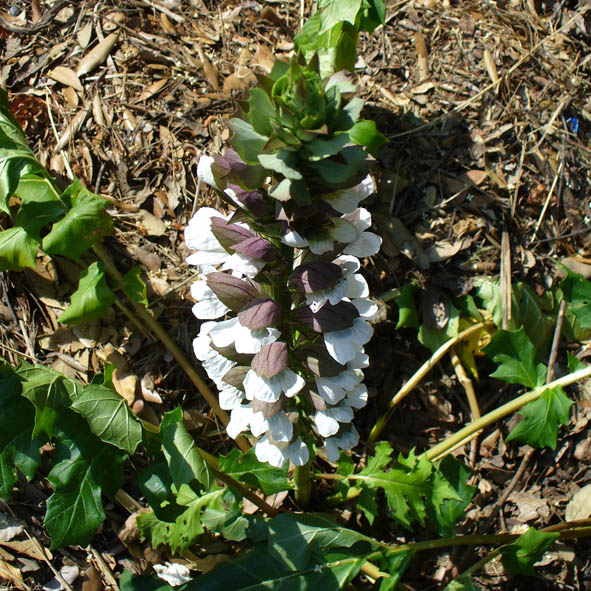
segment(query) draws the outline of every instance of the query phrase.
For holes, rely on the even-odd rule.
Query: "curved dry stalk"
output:
[[[157,337],[176,361],[207,402],[224,426],[230,421],[229,416],[219,405],[217,397],[198,374],[193,365],[161,325],[142,304],[135,302],[129,298],[137,314],[141,320]],[[124,288],[123,277],[106,251],[99,244],[95,244],[93,249],[123,293],[127,295]],[[250,445],[244,436],[240,436],[234,441],[243,452],[250,450]]]
[[[435,459],[441,459],[459,447],[472,439],[478,431],[504,417],[515,412],[527,404],[539,398],[546,390],[558,387],[567,386],[583,379],[591,377],[591,366],[584,368],[544,385],[538,387],[528,392],[494,410],[468,425],[422,454],[432,461]]]
[[[460,342],[468,338],[474,334],[482,330],[487,330],[494,327],[494,323],[490,321],[484,321],[476,324],[466,329],[460,333],[454,338],[447,341],[438,349],[431,356],[400,389],[394,396],[391,401],[388,409],[376,423],[369,435],[367,442],[372,443],[376,440],[391,417],[395,408],[403,398],[407,396],[420,382],[439,361],[443,357]]]

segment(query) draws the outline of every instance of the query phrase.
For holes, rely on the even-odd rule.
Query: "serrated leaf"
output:
[[[106,517],[102,506],[101,495],[103,491],[112,496],[121,485],[123,478],[123,455],[115,448],[102,442],[90,432],[83,418],[71,411],[65,410],[60,414],[58,440],[55,453],[54,466],[47,477],[55,490],[47,501],[47,511],[44,523],[51,537],[51,549],[78,544],[86,547]]]
[[[58,318],[58,322],[70,325],[74,325],[103,317],[107,310],[115,300],[115,295],[109,287],[101,263],[95,261],[85,270],[81,272],[79,285],[77,290],[71,297],[71,301],[70,305]]]
[[[531,575],[535,575],[534,564],[542,558],[544,553],[559,536],[559,532],[539,532],[535,528],[531,527],[515,541],[501,550],[503,566],[510,572],[514,574]]]
[[[498,330],[489,345],[483,349],[484,353],[500,366],[490,376],[512,383],[520,384],[532,389],[545,383],[546,369],[544,365],[536,362],[536,350],[527,336],[523,327],[518,330],[512,331]]]
[[[70,207],[65,216],[59,221],[54,224],[50,233],[44,237],[42,244],[43,249],[50,254],[60,254],[76,261],[80,261],[80,256],[101,238],[111,233],[113,228],[113,222],[109,214],[105,211],[108,201],[91,192],[83,186],[77,178],[64,192],[61,197]]]
[[[434,471],[434,495],[429,499],[430,509],[430,514],[439,534],[443,537],[453,537],[456,521],[463,515],[466,508],[471,503],[475,488],[467,484],[471,474],[469,469],[454,457],[446,456],[439,464]],[[448,485],[457,493],[458,498],[454,499],[446,498],[440,498],[440,494],[447,490]]]
[[[237,480],[261,489],[267,495],[292,489],[287,480],[287,473],[288,469],[287,465],[283,468],[275,468],[266,463],[259,462],[252,447],[247,453],[242,453],[238,449],[234,449],[225,456],[220,456],[219,461],[219,468],[222,472],[231,476]]]
[[[394,518],[410,530],[413,521],[424,523],[427,514],[428,504],[434,499],[433,503],[440,503],[447,499],[463,500],[445,478],[434,477],[433,466],[425,456],[417,458],[412,450],[407,459],[400,455],[390,468],[386,469],[388,465],[392,463],[392,449],[388,442],[381,442],[376,445],[375,455],[369,458],[366,468],[350,477],[357,487],[370,491],[374,494],[379,489],[383,490],[390,509]],[[364,510],[373,513],[374,507],[366,505],[371,497],[368,493],[362,493]]]
[[[142,305],[148,309],[149,305],[147,295],[147,287],[141,277],[141,269],[138,267],[132,267],[123,277],[123,285],[126,295],[134,302]]]
[[[212,486],[213,478],[207,465],[199,453],[193,439],[182,422],[182,408],[178,408],[165,414],[161,423],[160,432],[162,439],[162,450],[170,469],[170,474],[174,484],[179,490],[181,485],[196,480],[207,490]]]
[[[244,540],[254,521],[261,518],[253,516],[244,515],[242,508],[242,496],[232,489],[225,489],[221,494],[208,502],[203,511],[201,517],[201,522],[208,530],[218,534],[229,540],[238,541]]]
[[[354,25],[358,14],[360,12],[362,0],[320,0],[319,3],[321,28],[319,32],[322,33],[329,30],[334,26],[344,21],[348,22]]]
[[[21,386],[15,375],[8,378],[0,380],[0,498],[9,498],[12,486],[17,482],[17,469],[21,471],[27,478],[31,479],[40,463],[39,449],[42,441],[33,437],[34,419],[34,409],[30,402],[21,395]]]
[[[143,438],[141,425],[132,413],[124,399],[111,389],[101,385],[89,384],[83,388],[71,408],[82,415],[86,420],[92,433],[103,441],[127,452],[132,455]]]
[[[515,439],[536,447],[548,446],[552,449],[556,448],[559,425],[568,425],[570,407],[573,403],[559,386],[544,391],[539,398],[529,403],[518,412],[525,417],[511,432],[507,438],[507,442]]]
[[[408,284],[403,287],[399,296],[394,299],[398,307],[399,317],[395,328],[398,329],[404,327],[419,328],[419,322],[418,315],[414,300],[414,293],[415,289],[413,285]]]

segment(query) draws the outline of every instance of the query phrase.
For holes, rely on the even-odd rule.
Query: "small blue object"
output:
[[[569,117],[566,121],[567,124],[570,129],[574,134],[578,135],[579,127],[579,122],[578,118],[574,117]]]

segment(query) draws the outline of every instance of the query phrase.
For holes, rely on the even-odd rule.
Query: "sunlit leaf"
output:
[[[514,542],[502,549],[502,562],[504,567],[510,572],[514,574],[529,575],[535,575],[534,564],[542,558],[544,553],[559,536],[559,532],[539,532],[535,528],[531,527]]]

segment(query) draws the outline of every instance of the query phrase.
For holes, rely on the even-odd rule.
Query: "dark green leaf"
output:
[[[365,146],[369,153],[377,158],[380,148],[387,143],[387,139],[378,131],[374,121],[363,120],[357,122],[348,132],[349,135],[352,141],[359,145]]]
[[[15,375],[5,379],[0,380],[0,498],[9,498],[12,486],[17,482],[17,469],[21,471],[27,478],[31,479],[40,463],[39,449],[41,445],[41,440],[33,438],[34,416],[34,409],[30,402],[21,395],[21,386]]]
[[[465,509],[471,503],[475,488],[467,484],[471,474],[469,469],[459,461],[451,456],[446,456],[439,464],[434,471],[434,494],[429,500],[431,516],[439,534],[443,537],[450,537],[454,535],[456,521],[463,515]],[[458,498],[454,499],[448,498],[439,498],[439,494],[447,490],[448,485],[457,493]]]
[[[58,321],[65,324],[74,325],[103,317],[107,310],[115,300],[115,296],[109,287],[101,263],[95,261],[85,270],[81,272],[79,285],[77,291],[72,295],[70,306],[58,317]]]
[[[474,585],[470,575],[462,574],[453,580],[445,587],[443,591],[479,591],[479,588]]]
[[[504,567],[510,572],[514,574],[531,575],[535,575],[534,564],[541,559],[544,553],[559,536],[559,533],[552,533],[538,532],[535,528],[531,527],[514,542],[502,549],[502,562]]]
[[[254,448],[245,453],[241,453],[238,449],[234,449],[225,456],[220,456],[219,461],[219,469],[237,480],[259,488],[267,495],[274,494],[291,488],[287,480],[287,475],[288,467],[280,468],[273,468],[267,463],[262,463],[257,460]]]
[[[261,88],[255,88],[250,91],[248,102],[249,108],[247,116],[248,120],[252,125],[256,132],[265,136],[270,136],[272,132],[271,121],[276,115],[273,104],[268,94]]]
[[[126,295],[134,302],[142,305],[147,308],[149,307],[149,302],[148,302],[146,285],[140,276],[142,270],[138,267],[133,267],[123,276],[123,285]]]
[[[532,389],[545,383],[546,369],[544,365],[536,362],[536,350],[527,336],[523,327],[515,331],[497,330],[490,344],[483,349],[484,353],[500,366],[490,376],[512,383],[517,383]]]
[[[101,385],[89,384],[82,389],[80,394],[71,406],[72,409],[80,413],[86,420],[93,434],[100,438],[101,440],[127,452],[132,455],[143,438],[141,425],[132,413],[124,399],[111,389]]]
[[[295,168],[297,165],[297,158],[294,152],[286,150],[279,150],[275,153],[271,154],[260,154],[258,157],[260,164],[267,169],[280,174],[291,180],[300,180],[303,178],[301,173]]]
[[[201,516],[201,522],[208,530],[219,534],[228,540],[241,541],[247,537],[247,533],[251,528],[254,521],[261,518],[253,516],[244,515],[242,508],[242,496],[232,489],[226,489],[219,495],[208,502]]]
[[[44,432],[50,437],[54,437],[54,426],[61,412],[70,405],[70,390],[63,375],[49,368],[40,366],[32,366],[28,364],[23,364],[15,371],[22,383],[22,395],[29,400],[35,406],[35,422],[34,435]]]
[[[171,586],[155,575],[151,576],[146,575],[138,576],[133,575],[130,571],[124,570],[119,577],[119,587],[121,591],[171,591]]]
[[[579,370],[585,369],[589,366],[582,362],[574,356],[569,352],[567,352],[568,366],[569,372],[573,373]]]
[[[351,141],[351,139],[347,133],[341,133],[337,135],[330,136],[326,139],[320,138],[307,143],[306,142],[305,149],[309,155],[308,158],[311,161],[315,161],[322,160],[331,156],[338,154],[345,145]]]
[[[178,490],[182,484],[191,482],[196,479],[207,490],[211,487],[213,480],[212,476],[207,465],[197,450],[195,443],[182,422],[182,409],[178,407],[164,415],[161,425],[162,449],[170,470],[170,475]]]
[[[256,132],[252,125],[242,120],[234,118],[230,120],[229,125],[234,134],[232,141],[232,146],[242,159],[246,163],[255,165],[259,163],[258,158],[269,138]]]
[[[35,262],[37,253],[41,242],[26,232],[25,228],[19,227],[14,227],[0,232],[0,271],[7,270],[19,270],[25,268],[35,268]]]
[[[547,312],[542,305],[542,301],[532,289],[526,285],[518,285],[515,290],[518,294],[519,298],[519,323],[524,326],[527,335],[535,347],[537,351],[542,352],[546,351],[550,343],[554,328],[554,320],[548,317]]]
[[[414,299],[414,286],[410,284],[406,284],[402,288],[400,295],[394,299],[398,307],[399,317],[395,328],[398,329],[404,327],[419,328],[419,321]]]
[[[80,256],[101,238],[112,232],[113,222],[110,216],[105,210],[108,201],[91,192],[83,186],[77,178],[66,190],[61,197],[70,207],[65,216],[53,225],[51,232],[43,238],[42,247],[48,254],[60,254],[76,261],[80,261]]]
[[[54,457],[55,464],[48,476],[54,491],[47,501],[47,511],[44,523],[51,537],[51,548],[78,545],[86,546],[90,541],[105,518],[101,500],[101,491],[113,496],[122,483],[123,455],[115,448],[102,442],[90,432],[84,420],[72,411],[65,410],[60,414],[58,440]]]
[[[376,561],[381,571],[388,573],[391,577],[381,579],[379,587],[379,591],[396,591],[398,583],[410,565],[414,555],[414,551],[407,551],[381,557]]]
[[[176,503],[176,496],[172,491],[172,480],[170,476],[168,465],[162,455],[155,459],[143,470],[137,475],[136,480],[144,497],[158,519],[164,521],[173,522],[185,509]]]
[[[361,4],[362,0],[320,0],[319,3],[321,27],[320,33],[327,31],[342,21],[346,21],[354,25],[361,8]]]
[[[539,398],[529,403],[518,412],[525,417],[511,432],[506,441],[515,439],[536,447],[548,446],[555,450],[559,426],[568,424],[570,407],[573,403],[559,386],[544,391]]]

